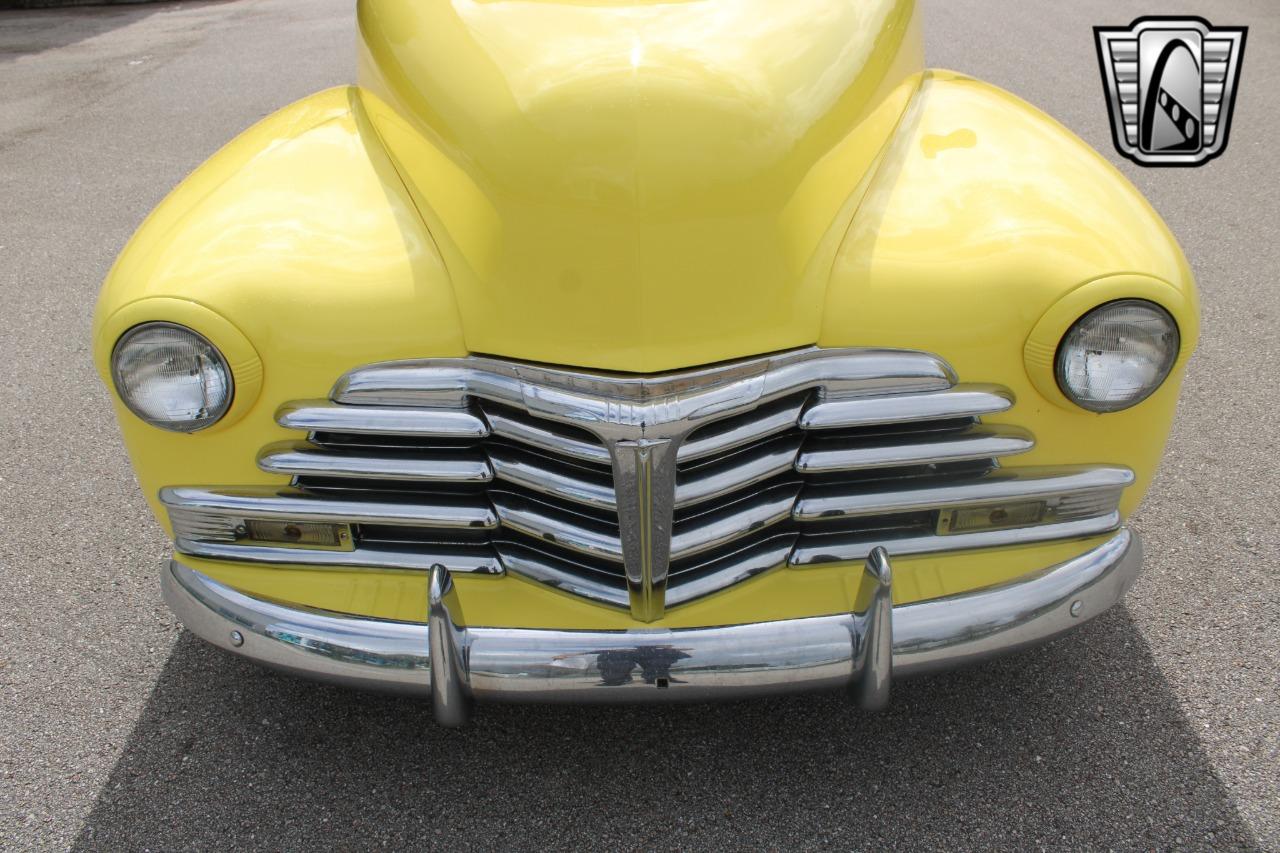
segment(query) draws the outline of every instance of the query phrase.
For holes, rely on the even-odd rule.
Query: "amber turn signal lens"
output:
[[[941,534],[946,534],[1031,525],[1040,522],[1044,516],[1046,505],[1042,500],[1028,502],[956,508],[941,511],[937,530]]]
[[[336,548],[343,547],[351,541],[348,525],[310,522],[263,520],[248,520],[245,526],[245,534],[248,539],[265,543],[326,548]]]

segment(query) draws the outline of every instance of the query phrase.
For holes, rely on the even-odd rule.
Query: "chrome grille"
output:
[[[1090,535],[1118,526],[1117,501],[1133,474],[1119,467],[1003,468],[1000,460],[1032,449],[1035,440],[1024,428],[983,424],[980,418],[1009,410],[1013,397],[999,386],[958,384],[947,365],[927,353],[813,349],[657,378],[587,374],[485,358],[446,359],[376,365],[354,371],[339,382],[330,400],[296,402],[280,409],[278,422],[307,436],[264,448],[260,468],[292,477],[288,487],[248,489],[166,488],[178,548],[198,555],[292,563],[424,569],[439,561],[454,571],[513,572],[591,599],[631,608],[639,618],[656,618],[663,606],[685,602],[779,566],[861,559],[878,544],[897,554],[927,553]],[[348,550],[307,551],[246,541],[239,531],[253,517],[349,523],[353,541]],[[958,512],[1009,501],[1040,501],[1044,508],[1033,523],[973,531],[945,529]],[[619,462],[622,448],[648,460],[651,471],[638,475]]]

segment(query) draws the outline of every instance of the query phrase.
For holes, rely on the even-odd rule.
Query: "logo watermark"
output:
[[[1146,166],[1199,166],[1225,151],[1247,27],[1216,27],[1197,17],[1141,17],[1127,27],[1094,27],[1099,63],[1109,104],[1113,138],[1118,152],[1133,161]]]

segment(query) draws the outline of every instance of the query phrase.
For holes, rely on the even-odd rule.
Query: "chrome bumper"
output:
[[[466,721],[471,700],[574,701],[692,701],[840,687],[850,690],[860,706],[874,708],[886,703],[891,678],[954,666],[1043,642],[1108,609],[1123,596],[1141,569],[1141,544],[1135,533],[1122,528],[1112,539],[1078,557],[1007,584],[957,596],[893,607],[891,569],[882,548],[872,553],[865,566],[876,589],[865,612],[710,628],[581,631],[462,626],[456,623],[457,592],[443,566],[432,570],[426,624],[385,621],[284,606],[242,594],[174,560],[161,571],[165,600],[188,629],[210,643],[272,667],[341,684],[431,695],[438,721],[452,726]]]

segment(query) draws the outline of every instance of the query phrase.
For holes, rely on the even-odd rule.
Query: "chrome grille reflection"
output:
[[[455,571],[511,571],[593,600],[636,608],[624,532],[619,517],[610,441],[645,436],[657,421],[675,441],[674,484],[661,582],[667,605],[685,602],[781,566],[861,559],[878,544],[897,554],[940,552],[1090,535],[1116,528],[1118,495],[1133,478],[1128,469],[1102,466],[1055,468],[1001,467],[1001,460],[1032,449],[1035,439],[1024,428],[983,423],[982,418],[1010,410],[1013,396],[999,386],[958,384],[948,367],[932,355],[895,351],[813,349],[656,378],[585,374],[486,358],[446,359],[376,365],[354,371],[339,382],[331,400],[294,402],[280,409],[278,422],[306,435],[264,448],[258,461],[263,470],[291,477],[289,486],[254,489],[166,489],[161,497],[172,513],[179,550],[199,555],[313,564],[423,569],[438,561]],[[239,519],[265,516],[342,521],[352,526],[354,545],[349,551],[300,556],[294,549],[232,541]],[[1047,521],[991,530],[939,532],[941,514],[1008,500],[1042,500]]]

